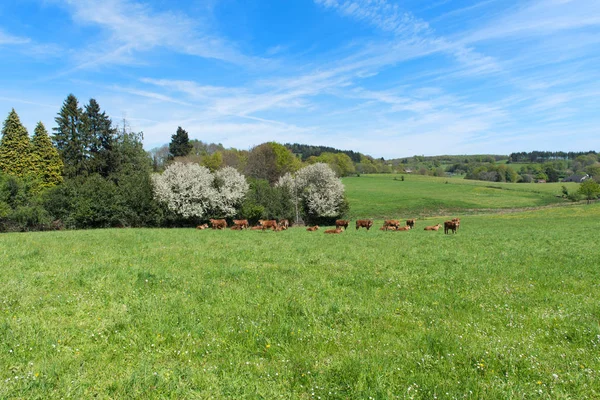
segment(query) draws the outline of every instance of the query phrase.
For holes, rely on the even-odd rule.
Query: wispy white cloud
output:
[[[31,39],[28,38],[11,35],[0,30],[0,46],[3,45],[19,45],[26,44],[31,42]]]
[[[210,32],[203,24],[203,20],[193,20],[187,16],[177,12],[154,11],[147,5],[131,0],[107,0],[100,2],[88,0],[60,0],[66,5],[75,23],[99,27],[105,34],[105,38],[96,45],[91,45],[82,55],[76,69],[88,68],[108,64],[139,64],[143,54],[151,50],[163,48],[175,52],[205,58],[210,58],[233,63],[243,63],[248,64],[259,60],[241,54],[234,44]]]

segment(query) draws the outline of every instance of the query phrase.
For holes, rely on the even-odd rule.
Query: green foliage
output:
[[[266,179],[272,184],[276,182],[280,177],[289,172],[290,173],[297,171],[301,166],[301,161],[285,147],[275,142],[268,142],[254,147],[249,153],[245,170],[245,174],[248,178],[261,179]]]
[[[38,182],[30,177],[22,178],[12,175],[8,175],[0,174],[0,232],[9,231],[23,231],[48,229],[51,222],[51,217],[43,207],[40,199],[37,193]]]
[[[42,123],[38,121],[31,143],[31,150],[35,176],[40,180],[41,187],[45,188],[55,186],[63,181],[62,173],[63,169],[63,163],[55,147],[53,146],[47,131]]]
[[[71,93],[64,102],[55,120],[57,127],[53,128],[54,132],[53,141],[64,163],[64,173],[66,177],[73,177],[88,174],[89,170],[88,160],[89,158],[89,137],[85,133],[82,121],[83,110],[79,107],[78,99]]]
[[[202,157],[202,162],[200,163],[201,165],[206,167],[212,172],[213,172],[219,169],[223,166],[223,157],[221,152],[216,152],[211,155],[206,155]]]
[[[579,187],[578,192],[582,197],[586,199],[588,203],[597,198],[600,194],[600,184],[591,179],[588,179],[581,183]]]
[[[311,157],[306,161],[310,164],[318,163],[319,162],[328,164],[334,171],[338,177],[350,176],[356,173],[356,169],[352,160],[347,154],[341,153],[333,153],[325,152],[316,157]]]
[[[34,167],[31,152],[29,138],[26,128],[21,123],[19,117],[13,108],[4,122],[2,132],[2,137],[0,143],[0,172],[20,177],[23,177],[34,173]]]
[[[184,157],[190,154],[193,148],[193,146],[189,140],[188,132],[179,126],[175,134],[171,136],[171,141],[169,145],[169,151],[171,158],[180,157]]]
[[[283,188],[271,186],[267,180],[263,179],[249,179],[248,182],[250,187],[244,199],[238,217],[248,219],[253,225],[260,219],[287,219],[291,221],[295,221],[295,207],[291,196],[288,191]]]
[[[117,169],[117,161],[115,155],[114,148],[117,134],[116,130],[112,125],[112,121],[105,112],[101,112],[100,106],[95,99],[90,99],[89,104],[85,106],[85,109],[82,115],[82,135],[89,148],[88,150],[90,159],[88,169],[90,173],[98,173],[104,177],[108,176]]]

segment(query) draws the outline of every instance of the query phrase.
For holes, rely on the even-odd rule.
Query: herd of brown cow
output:
[[[236,230],[250,229],[253,230],[265,230],[270,229],[274,231],[278,231],[287,230],[290,225],[288,219],[283,219],[278,222],[275,220],[259,220],[257,226],[251,227],[246,219],[241,220],[233,220],[233,226],[229,229]],[[383,225],[379,230],[388,231],[407,231],[415,228],[416,219],[407,219],[405,225],[401,226],[400,220],[385,220]],[[336,220],[335,229],[329,229],[324,231],[325,234],[339,234],[348,228],[350,220]],[[451,232],[455,234],[460,226],[460,218],[455,218],[444,222],[444,233],[447,234]],[[209,219],[212,229],[226,229],[228,226],[226,219]],[[373,226],[373,221],[369,219],[356,220],[356,230],[362,227],[368,230]],[[426,226],[423,230],[430,231],[438,231],[441,226],[440,222],[435,226]],[[307,227],[306,231],[315,231],[319,229],[318,225]],[[201,230],[210,228],[208,224],[198,225],[197,228]]]

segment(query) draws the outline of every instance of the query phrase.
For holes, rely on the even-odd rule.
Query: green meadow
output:
[[[562,185],[566,186],[569,191],[577,191],[577,183],[550,183],[546,184],[526,183],[520,184],[477,181],[458,178],[439,178],[419,175],[399,174],[380,174],[378,175],[362,175],[358,177],[348,177],[343,180],[351,207],[351,216],[355,218],[389,218],[401,216],[405,218],[424,217],[435,215],[466,214],[493,212],[564,204],[565,200],[559,197],[562,193]],[[400,180],[403,175],[405,180]]]
[[[494,184],[497,188],[478,182],[409,176],[402,182],[388,175],[344,179],[354,216],[420,217],[414,230],[406,232],[382,232],[380,219],[370,231],[350,229],[337,236],[295,228],[280,232],[178,229],[121,229],[2,234],[0,242],[0,398],[39,399],[59,398],[142,399],[372,399],[600,399],[600,296],[598,236],[600,204],[570,206],[556,196],[561,186],[544,185]],[[461,226],[456,235],[424,231],[422,227],[444,221],[450,216],[461,217]]]

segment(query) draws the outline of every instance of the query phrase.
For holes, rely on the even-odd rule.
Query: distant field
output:
[[[404,174],[405,181],[400,181],[402,174],[379,174],[344,178],[343,180],[351,206],[350,215],[355,218],[372,217],[378,218],[399,217],[406,218],[437,215],[463,214],[508,209],[537,207],[565,203],[565,199],[557,198],[564,184],[570,190],[576,190],[577,184],[572,183],[526,184],[485,182],[453,178],[438,178],[426,176]]]
[[[486,215],[464,215],[457,235],[422,231],[424,225],[444,221],[441,217],[419,220],[415,231],[385,232],[375,230],[352,230],[333,236],[297,228],[282,232],[199,231],[192,229],[125,229],[7,234],[0,235],[0,399],[97,398],[166,398],[405,399],[491,399],[524,398],[567,399],[600,398],[600,284],[598,278],[598,227],[600,204],[549,208],[529,212]],[[392,183],[414,188],[435,187],[435,182]],[[358,180],[385,188],[385,182],[362,176]],[[436,193],[458,185],[438,183]]]

